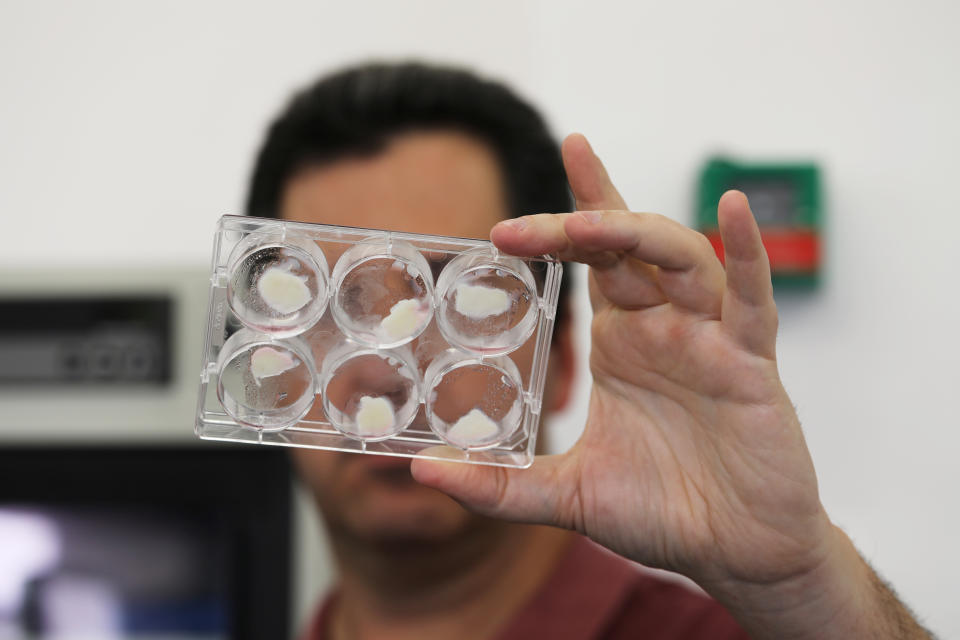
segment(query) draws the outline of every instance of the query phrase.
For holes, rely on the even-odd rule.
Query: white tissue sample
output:
[[[297,276],[279,267],[269,267],[261,276],[258,281],[257,286],[261,298],[272,308],[279,313],[284,314],[291,313],[301,308],[310,301],[311,293],[305,282],[306,278]]]
[[[477,285],[460,284],[457,288],[456,302],[455,306],[457,312],[473,319],[482,319],[490,316],[502,314],[510,308],[510,302],[507,292],[501,289]]]
[[[420,302],[415,299],[405,299],[396,303],[391,307],[390,312],[380,323],[380,328],[385,336],[394,340],[404,338],[411,335],[419,328],[423,318],[423,313],[420,309]]]
[[[385,435],[390,433],[395,425],[395,414],[391,404],[386,398],[365,396],[360,398],[359,407],[356,416],[356,425],[359,435],[372,436]]]
[[[447,431],[447,436],[451,441],[468,445],[475,443],[487,442],[498,433],[499,429],[498,425],[479,409],[475,408],[461,418]]]
[[[288,370],[295,368],[299,363],[297,359],[287,352],[264,346],[257,349],[253,352],[250,358],[250,370],[257,385],[260,385],[262,379],[268,377],[276,376]]]

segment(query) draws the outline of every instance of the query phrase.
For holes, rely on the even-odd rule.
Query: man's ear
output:
[[[566,300],[566,307],[561,315],[561,322],[556,325],[551,346],[547,380],[548,384],[545,393],[544,403],[546,409],[552,412],[563,410],[568,404],[572,395],[576,370],[576,350],[574,345],[573,312],[569,300]]]

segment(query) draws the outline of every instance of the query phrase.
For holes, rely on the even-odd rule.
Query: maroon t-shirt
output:
[[[528,640],[532,638],[548,638],[552,640],[738,640],[749,638],[726,610],[713,600],[682,585],[654,576],[632,563],[578,536],[543,586],[495,636],[493,640]],[[333,595],[326,600],[300,640],[328,640],[333,599]]]

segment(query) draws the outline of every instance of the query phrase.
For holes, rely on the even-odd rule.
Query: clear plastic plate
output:
[[[430,457],[512,467],[527,467],[533,460],[562,266],[554,256],[518,258],[501,254],[487,241],[224,215],[219,222],[214,242],[209,308],[195,431],[201,438],[410,457]]]

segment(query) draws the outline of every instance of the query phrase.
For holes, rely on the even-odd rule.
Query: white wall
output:
[[[558,133],[587,132],[631,206],[690,220],[695,172],[704,156],[719,149],[752,158],[809,157],[825,167],[827,207],[827,281],[814,295],[780,295],[782,374],[803,419],[829,512],[929,625],[944,636],[960,636],[954,580],[960,569],[954,544],[960,537],[957,392],[959,270],[954,249],[960,230],[956,181],[960,171],[959,5],[945,1],[792,3],[762,1],[593,3],[525,2],[232,3],[7,2],[0,3],[0,268],[28,265],[206,264],[214,221],[222,213],[240,211],[249,165],[265,124],[293,88],[344,62],[373,57],[413,56],[464,63],[512,83],[543,108]],[[583,395],[557,427],[565,445],[573,441],[585,409]]]

